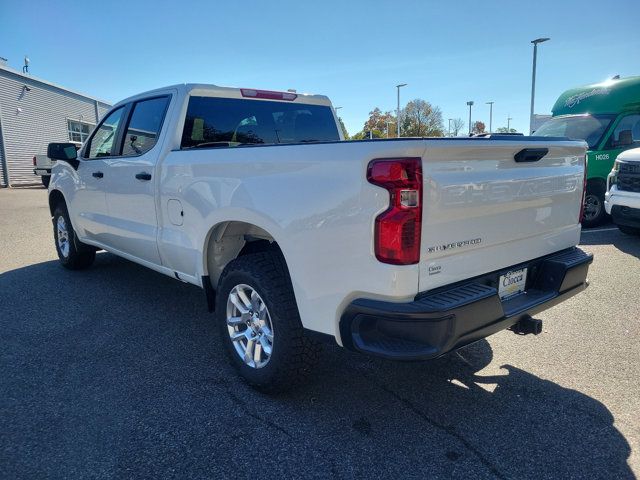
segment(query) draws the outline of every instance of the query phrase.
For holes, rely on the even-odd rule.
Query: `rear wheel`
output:
[[[94,261],[96,252],[94,248],[79,241],[71,223],[67,209],[63,202],[55,207],[53,218],[53,227],[55,244],[59,259],[62,265],[66,268],[73,270],[83,269],[89,267]]]
[[[319,355],[319,345],[305,337],[287,269],[279,250],[245,255],[229,263],[225,269],[218,283],[216,306],[216,319],[222,339],[232,364],[247,383],[259,390],[270,393],[287,390],[302,382],[309,374]]]
[[[41,178],[42,185],[46,188],[48,188],[50,183],[50,178],[52,178],[48,175],[42,175]]]
[[[600,182],[591,182],[587,184],[587,189],[585,197],[584,212],[582,223],[584,227],[588,228],[596,226],[603,222],[606,216],[606,212],[604,206],[604,197],[606,189]]]

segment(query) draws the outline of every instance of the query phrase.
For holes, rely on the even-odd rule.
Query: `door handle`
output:
[[[92,176],[96,178],[103,178],[104,175],[103,172],[97,171],[92,173]]]
[[[549,152],[549,148],[524,148],[514,155],[514,160],[519,163],[526,162],[536,162],[542,159]]]
[[[151,174],[144,172],[142,172],[135,175],[135,178],[139,180],[144,180],[146,181],[151,180],[152,176]]]

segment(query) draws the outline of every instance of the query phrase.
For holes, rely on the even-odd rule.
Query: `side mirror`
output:
[[[55,160],[60,160],[68,162],[72,161],[77,159],[77,152],[75,144],[71,143],[50,143],[48,146],[47,155],[50,159]]]
[[[51,160],[55,160],[64,161],[70,164],[76,171],[79,165],[79,161],[77,158],[77,146],[72,143],[49,143],[47,151],[47,155]]]

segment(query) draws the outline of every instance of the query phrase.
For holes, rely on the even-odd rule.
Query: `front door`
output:
[[[94,132],[88,142],[80,158],[75,183],[74,200],[69,204],[74,208],[71,212],[73,226],[82,238],[103,244],[108,240],[108,215],[106,203],[105,185],[108,177],[105,177],[108,166],[104,160],[113,155],[118,133],[118,128],[124,119],[125,107],[120,107],[109,113]]]
[[[159,138],[170,97],[164,96],[137,101],[131,105],[128,123],[124,126],[119,155],[104,161],[108,164],[105,176],[107,210],[109,215],[109,234],[108,245],[115,249],[156,265],[161,264],[157,243],[158,226],[155,199],[155,186],[158,179],[155,176],[155,167],[158,160],[160,145]]]

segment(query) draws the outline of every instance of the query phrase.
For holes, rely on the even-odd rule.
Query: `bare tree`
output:
[[[460,132],[461,132],[465,125],[465,122],[460,118],[456,118],[451,120],[451,135],[454,137],[458,136]]]

